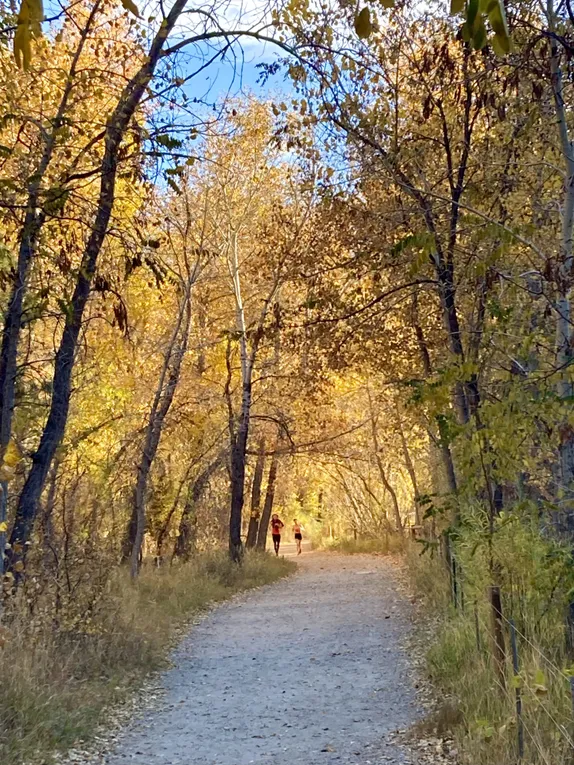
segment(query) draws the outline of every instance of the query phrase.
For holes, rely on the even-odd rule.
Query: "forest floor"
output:
[[[419,758],[396,743],[396,732],[405,730],[422,715],[416,696],[406,640],[411,628],[410,604],[397,585],[397,571],[391,559],[377,556],[306,552],[298,558],[298,574],[279,582],[241,595],[215,609],[189,632],[173,654],[172,667],[158,678],[158,692],[142,698],[143,708],[127,725],[109,738],[89,760],[110,765],[326,765],[407,764]]]

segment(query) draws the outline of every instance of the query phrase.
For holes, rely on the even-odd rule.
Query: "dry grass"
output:
[[[373,538],[340,538],[333,540],[329,540],[324,543],[324,549],[337,552],[345,554],[375,554],[382,555],[397,554],[403,552],[405,545],[405,538],[395,534],[384,534],[379,537]]]
[[[76,625],[65,628],[34,613],[15,617],[6,633],[7,639],[0,651],[1,672],[0,705],[0,762],[4,765],[33,761],[46,761],[52,751],[69,747],[77,740],[89,738],[107,707],[123,698],[148,673],[161,667],[177,632],[192,615],[240,591],[272,582],[291,573],[295,564],[267,555],[248,555],[241,567],[232,564],[224,554],[200,554],[191,564],[160,570],[144,570],[137,584],[132,585],[123,572],[116,573],[94,612],[87,618],[78,617]]]
[[[504,683],[493,657],[490,604],[487,597],[488,567],[473,548],[458,550],[458,561],[467,578],[463,582],[465,597],[464,608],[453,609],[449,578],[443,559],[420,555],[417,549],[410,549],[406,555],[413,587],[425,607],[429,618],[425,625],[425,645],[431,644],[426,657],[427,670],[443,703],[439,703],[435,718],[426,722],[440,735],[449,730],[455,737],[461,763],[472,765],[515,765],[518,754],[516,708],[516,685],[520,686],[523,710],[525,763],[529,765],[570,765],[574,752],[574,723],[568,676],[570,662],[565,651],[563,611],[566,592],[558,593],[554,584],[562,582],[560,555],[549,542],[525,532],[519,543],[525,547],[524,560],[520,560],[521,550],[512,548],[510,539],[501,540],[500,561],[507,560],[501,575],[504,614],[515,619],[520,633],[517,637],[520,670],[515,682],[512,664],[508,622],[504,622],[507,659],[503,668]],[[514,540],[523,533],[515,528]]]

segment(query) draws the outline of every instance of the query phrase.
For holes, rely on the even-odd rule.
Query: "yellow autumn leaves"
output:
[[[11,440],[6,448],[1,466],[0,467],[0,481],[9,481],[15,474],[16,468],[22,456],[19,448],[15,442]]]
[[[121,3],[125,10],[131,13],[137,17],[140,17],[139,9],[135,3],[131,0],[121,0]]]
[[[373,30],[369,8],[365,6],[355,18],[355,30],[359,39],[366,39],[371,35]]]
[[[364,7],[355,17],[354,24],[355,32],[360,39],[366,39],[371,36],[374,28],[370,10],[368,7]],[[394,0],[380,0],[381,5],[385,8],[389,9],[394,7]]]
[[[464,40],[471,43],[476,50],[482,49],[487,43],[491,45],[496,54],[502,56],[510,52],[511,44],[505,13],[504,0],[451,0],[451,14],[455,15],[464,11],[466,17],[461,33]],[[355,32],[360,39],[366,39],[370,37],[374,29],[373,21],[370,9],[366,6],[356,14],[354,21]],[[392,8],[395,0],[380,0],[381,5],[386,8]],[[487,20],[494,34],[489,40],[488,38],[485,20]]]
[[[44,13],[42,0],[22,0],[18,14],[16,31],[14,37],[13,46],[14,56],[18,67],[28,70],[31,60],[31,39],[41,35],[41,24],[44,18]]]
[[[16,29],[13,42],[13,50],[16,63],[19,68],[26,70],[30,67],[32,55],[31,43],[33,38],[41,37],[42,32],[41,25],[44,19],[44,10],[42,0],[22,0],[18,14]],[[139,9],[133,0],[120,0],[124,9],[137,17],[140,17]]]
[[[451,0],[451,14],[456,14],[466,10],[466,20],[462,29],[462,38],[471,43],[475,49],[482,49],[489,41],[498,56],[510,52],[510,42],[503,0]],[[14,55],[17,65],[26,71],[29,67],[32,55],[31,46],[32,38],[41,36],[41,24],[44,18],[43,0],[21,0],[13,46]],[[354,22],[355,32],[360,39],[368,39],[374,30],[370,9],[366,6],[356,14]],[[140,17],[139,9],[133,0],[120,0],[124,9],[137,17]],[[494,33],[493,37],[488,41],[485,23],[486,17]],[[394,0],[379,0],[384,8],[394,8]]]

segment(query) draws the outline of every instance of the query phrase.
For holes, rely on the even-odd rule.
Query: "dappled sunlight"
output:
[[[0,4],[0,603],[0,761],[31,765],[92,735],[100,718],[162,662],[200,609],[232,598],[208,619],[216,637],[197,640],[222,663],[196,674],[193,631],[177,655],[185,668],[181,696],[152,719],[159,732],[142,755],[135,732],[130,751],[153,765],[172,726],[183,728],[184,746],[170,748],[169,765],[178,765],[180,750],[200,765],[242,754],[232,765],[269,765],[274,743],[279,762],[358,765],[398,756],[386,719],[405,727],[413,721],[411,683],[429,715],[399,737],[454,765],[566,765],[572,759],[574,646],[574,335],[571,304],[574,269],[574,156],[571,66],[574,16],[569,2],[507,8],[504,1],[437,3],[216,0],[207,4],[126,0],[17,0]],[[283,684],[285,707],[274,709],[274,681]],[[271,673],[274,653],[289,683]],[[407,630],[407,610],[424,637]],[[261,587],[253,596],[235,599],[237,591]],[[408,656],[413,676],[398,673]],[[262,587],[296,571],[291,581]]]

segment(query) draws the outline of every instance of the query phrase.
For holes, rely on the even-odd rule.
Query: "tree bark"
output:
[[[400,508],[397,495],[389,480],[382,462],[381,456],[378,452],[376,455],[376,460],[381,480],[385,488],[389,492],[392,501],[395,518],[396,529],[401,535],[404,530],[400,510]]]
[[[150,471],[158,449],[165,420],[170,409],[180,377],[182,361],[188,346],[191,321],[191,299],[192,279],[190,278],[183,295],[177,322],[168,346],[148,422],[143,449],[138,468],[136,485],[134,491],[132,516],[128,530],[135,532],[130,551],[131,565],[131,575],[134,579],[139,572],[146,521],[146,502]]]
[[[495,663],[499,681],[503,691],[506,689],[506,657],[504,633],[501,596],[499,586],[491,585],[489,592],[490,596],[492,627],[493,642]]]
[[[450,493],[455,494],[458,492],[457,480],[452,452],[449,445],[445,422],[441,419],[438,423],[439,447],[445,472],[445,476]]]
[[[201,471],[192,484],[188,493],[180,521],[178,533],[171,561],[178,558],[186,562],[190,559],[195,545],[196,529],[196,507],[207,487],[211,478],[222,465],[228,453],[227,449],[224,449]]]
[[[246,545],[247,549],[252,549],[256,546],[261,510],[261,489],[265,463],[265,439],[261,436],[254,474],[251,495],[251,510]]]
[[[446,430],[446,423],[442,417],[438,416],[436,418],[438,433],[438,439],[429,432],[432,443],[437,443],[443,465],[445,477],[450,493],[455,494],[458,492],[455,468],[451,450],[448,442]],[[418,318],[418,306],[416,293],[413,299],[413,310],[412,312],[413,324],[421,358],[424,374],[428,380],[432,375],[432,366],[429,352],[424,333]]]
[[[239,563],[243,554],[243,547],[241,538],[242,516],[244,502],[246,461],[252,402],[252,375],[263,330],[263,323],[268,305],[267,300],[253,338],[250,352],[248,346],[246,320],[241,288],[240,269],[237,232],[234,231],[231,236],[229,258],[228,262],[236,306],[236,323],[239,334],[239,342],[241,365],[242,395],[240,412],[236,431],[230,426],[232,433],[231,474],[231,500],[229,530],[229,551],[231,559]],[[230,402],[230,414],[232,415]]]
[[[51,123],[51,131],[47,133],[41,157],[36,171],[31,174],[27,194],[26,212],[20,238],[15,278],[4,319],[0,352],[0,463],[10,439],[15,399],[15,385],[17,373],[17,357],[23,317],[23,304],[27,289],[28,274],[35,255],[40,234],[46,219],[46,213],[41,209],[40,198],[42,184],[54,154],[58,133],[64,122],[70,98],[75,82],[78,64],[90,30],[102,3],[97,0],[93,5],[84,27],[81,31],[78,45],[73,57],[57,112]]]
[[[562,204],[561,223],[560,259],[556,277],[556,364],[558,371],[557,394],[563,400],[571,400],[574,396],[574,385],[572,381],[570,369],[574,359],[571,297],[574,256],[573,230],[574,226],[574,145],[570,138],[563,91],[563,76],[560,58],[558,39],[556,35],[557,18],[555,14],[553,1],[549,0],[547,7],[549,29],[553,34],[549,37],[551,82],[560,143],[565,170],[564,195]],[[564,516],[566,531],[571,536],[574,532],[574,430],[565,417],[560,429],[559,462],[560,489],[569,500]]]
[[[400,413],[398,402],[396,402],[396,407],[397,421],[402,450],[405,463],[413,489],[414,496],[415,520],[416,525],[421,525],[422,520],[420,511],[418,482],[415,469],[411,457],[409,448],[404,434],[403,425]]]
[[[465,357],[455,299],[454,272],[452,266],[444,266],[439,254],[436,254],[435,270],[439,287],[439,297],[441,302],[443,314],[443,321],[449,342],[450,350],[459,363],[463,363]],[[460,381],[455,383],[454,390],[454,404],[459,423],[463,425],[468,423],[470,419],[469,405],[465,390],[465,385]]]
[[[389,480],[381,458],[379,441],[377,431],[377,423],[371,394],[369,385],[367,382],[367,391],[369,403],[370,415],[371,433],[375,454],[375,458],[381,481],[391,497],[395,519],[396,530],[401,534],[404,530],[397,495]]]
[[[146,61],[126,86],[106,126],[104,154],[100,168],[100,188],[96,216],[82,258],[74,291],[69,309],[66,313],[64,328],[56,356],[52,388],[53,392],[49,414],[37,449],[32,460],[32,466],[19,498],[10,539],[10,548],[7,567],[17,578],[21,577],[27,543],[30,539],[37,513],[38,505],[52,460],[65,431],[70,403],[72,373],[84,312],[89,296],[99,257],[106,234],[115,198],[115,187],[120,149],[125,132],[146,91],[162,53],[163,46],[185,7],[187,0],[175,0],[174,4],[152,43]]]
[[[269,472],[263,511],[259,527],[256,548],[263,552],[266,548],[267,535],[273,508],[278,466],[278,460],[277,449],[275,449],[271,461]]]
[[[231,464],[231,504],[229,530],[229,550],[232,560],[238,562],[242,559],[243,549],[241,537],[242,519],[242,513],[244,501],[246,458],[250,419],[252,395],[251,376],[249,375],[242,388],[242,406],[237,431],[232,449]]]

